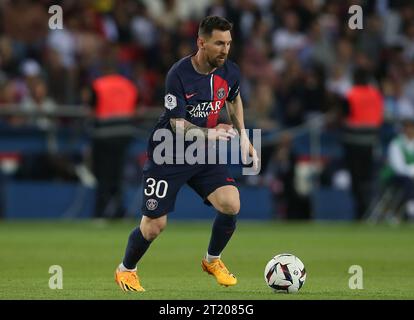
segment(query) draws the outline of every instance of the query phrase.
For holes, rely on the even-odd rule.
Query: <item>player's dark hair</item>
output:
[[[208,16],[202,20],[199,26],[198,35],[201,36],[205,36],[210,37],[212,34],[213,30],[227,31],[231,31],[233,26],[233,24],[226,19],[222,17],[216,16]]]

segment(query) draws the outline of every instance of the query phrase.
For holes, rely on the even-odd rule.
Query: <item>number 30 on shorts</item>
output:
[[[146,180],[147,188],[144,189],[144,194],[147,196],[152,196],[155,192],[155,196],[159,198],[163,198],[166,196],[168,188],[168,183],[164,180],[159,180],[157,181],[153,178],[147,178]]]

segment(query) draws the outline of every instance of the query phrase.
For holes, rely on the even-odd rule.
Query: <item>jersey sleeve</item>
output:
[[[230,90],[230,91],[226,100],[230,102],[231,102],[236,98],[240,91],[241,73],[239,67],[235,64],[233,62],[232,67],[232,73],[230,85],[231,85]]]
[[[166,109],[167,115],[171,118],[185,118],[186,114],[186,102],[184,98],[184,90],[180,79],[175,69],[169,71],[166,78],[164,105]]]

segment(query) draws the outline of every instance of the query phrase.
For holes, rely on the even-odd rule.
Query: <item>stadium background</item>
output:
[[[385,118],[376,155],[377,168],[383,164],[386,146],[397,130],[396,116],[399,108],[414,105],[414,10],[409,1],[206,1],[19,1],[1,1],[0,48],[0,118],[1,214],[7,218],[58,217],[89,217],[93,206],[94,186],[84,169],[90,167],[90,135],[91,123],[83,98],[84,91],[93,79],[100,75],[105,61],[115,61],[119,72],[132,80],[138,87],[140,96],[137,111],[135,140],[130,150],[124,177],[127,216],[136,216],[139,206],[140,173],[145,156],[145,144],[150,130],[162,109],[165,75],[171,65],[180,58],[194,51],[199,19],[208,14],[220,14],[234,22],[232,57],[242,68],[242,92],[248,128],[261,128],[263,133],[262,170],[258,177],[243,177],[237,165],[233,168],[242,192],[242,218],[277,219],[353,219],[355,209],[349,190],[349,175],[345,167],[340,135],[340,121],[337,97],[344,96],[352,86],[352,71],[361,66],[370,70],[372,83],[380,89],[384,97]],[[194,217],[194,211],[201,212],[196,218],[210,216],[190,190],[184,188],[180,197],[189,201],[178,201],[175,218]],[[64,30],[50,30],[48,7],[58,3],[63,9]],[[350,17],[348,10],[354,3],[363,7],[363,30],[351,30],[348,25]],[[26,194],[24,202],[20,201],[21,194]]]
[[[351,73],[358,65],[368,68],[373,76],[371,81],[384,95],[385,120],[381,130],[381,141],[377,146],[375,169],[379,169],[384,161],[386,146],[398,129],[396,117],[400,108],[414,108],[414,10],[411,1],[237,0],[233,1],[149,0],[41,1],[0,1],[0,250],[0,299],[313,299],[413,299],[413,224],[374,225],[352,222],[354,211],[341,141],[340,110],[338,99],[352,86]],[[140,177],[148,134],[162,109],[164,77],[172,62],[194,51],[198,21],[207,14],[224,15],[234,23],[232,57],[242,68],[242,91],[248,128],[263,129],[262,172],[258,177],[237,176],[240,167],[232,167],[240,185],[242,206],[238,228],[224,255],[228,265],[238,276],[240,283],[233,289],[218,288],[212,278],[202,275],[199,262],[207,243],[214,211],[203,205],[192,191],[185,189],[179,194],[176,211],[169,216],[169,226],[142,261],[138,271],[147,290],[145,296],[125,295],[114,285],[112,274],[122,255],[127,236],[138,220],[140,200]],[[104,61],[115,61],[120,72],[134,81],[141,93],[137,109],[135,141],[131,146],[124,176],[125,198],[128,219],[111,223],[86,219],[92,216],[95,186],[89,173],[92,119],[83,99],[84,91],[90,81],[100,74]],[[306,266],[308,278],[299,296],[275,295],[263,283],[263,268],[272,255],[288,251],[299,256]],[[54,4],[62,5],[64,30],[48,29],[48,7]],[[350,30],[348,8],[354,4],[362,5],[364,14],[364,30]],[[53,264],[63,267],[63,290],[50,290],[48,284],[52,275],[48,271]],[[351,265],[360,265],[364,272],[364,290],[350,290]],[[316,220],[346,220],[342,223],[315,223]],[[289,219],[308,220],[299,223]]]

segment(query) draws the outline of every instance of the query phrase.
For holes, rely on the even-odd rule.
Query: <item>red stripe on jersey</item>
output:
[[[217,75],[213,75],[213,94],[212,109],[208,115],[206,127],[211,128],[216,127],[218,119],[220,110],[224,105],[228,94],[228,84],[226,80]],[[220,100],[219,108],[217,109],[215,108]]]

